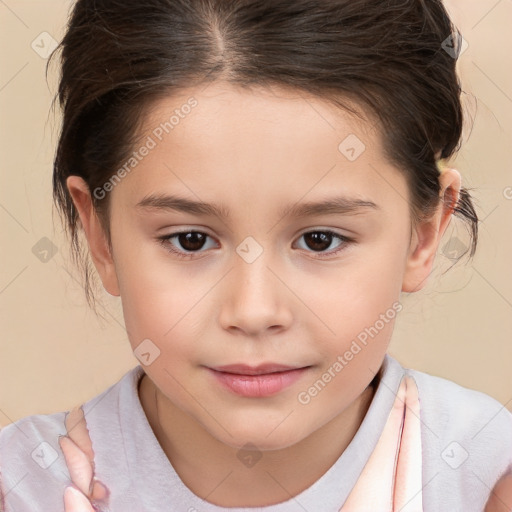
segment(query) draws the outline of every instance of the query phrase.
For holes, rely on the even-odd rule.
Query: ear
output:
[[[418,291],[424,287],[431,272],[436,253],[441,239],[451,219],[455,207],[459,199],[461,184],[461,176],[456,169],[445,168],[439,178],[441,188],[440,193],[441,200],[437,210],[431,219],[425,221],[416,226],[413,232],[402,285],[402,291],[407,292]]]
[[[80,221],[84,230],[88,243],[92,260],[99,274],[105,289],[109,294],[116,296],[120,296],[118,281],[114,263],[108,243],[107,238],[93,204],[89,188],[85,181],[81,177],[75,176],[69,176],[65,182],[79,215]]]

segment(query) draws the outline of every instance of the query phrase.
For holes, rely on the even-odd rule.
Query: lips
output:
[[[294,383],[306,373],[310,367],[296,367],[274,363],[268,363],[255,366],[240,364],[230,365],[208,368],[209,372],[222,387],[240,396],[251,398],[259,398],[271,396],[280,392]]]
[[[241,364],[230,365],[215,367],[211,368],[216,371],[234,374],[243,375],[258,375],[274,373],[281,372],[298,369],[299,367],[288,366],[275,363],[268,363],[256,366],[252,366]]]

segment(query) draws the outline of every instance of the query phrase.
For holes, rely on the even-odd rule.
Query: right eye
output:
[[[205,233],[198,231],[190,230],[188,231],[182,231],[169,234],[158,238],[161,244],[165,249],[181,258],[193,258],[195,253],[204,252],[199,250],[204,247],[207,238],[212,238]],[[183,249],[176,248],[176,244],[180,245]]]

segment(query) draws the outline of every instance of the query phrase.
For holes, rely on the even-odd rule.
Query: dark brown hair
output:
[[[461,39],[440,0],[228,0],[78,0],[72,10],[65,35],[56,51],[61,51],[61,73],[57,97],[63,112],[63,122],[54,162],[53,188],[56,205],[63,217],[72,242],[72,254],[85,270],[85,289],[90,305],[94,302],[89,280],[91,267],[79,240],[79,217],[66,186],[67,176],[80,175],[92,191],[105,183],[132,152],[145,116],[152,102],[191,86],[221,80],[244,87],[277,85],[311,93],[357,115],[354,104],[362,107],[378,120],[386,157],[404,173],[410,190],[412,222],[431,216],[441,199],[436,155],[445,160],[459,150],[463,120],[456,64]],[[468,191],[463,188],[453,213],[467,221],[472,239],[470,257],[476,251],[478,220]],[[108,196],[100,200],[93,195],[93,201],[109,239]]]

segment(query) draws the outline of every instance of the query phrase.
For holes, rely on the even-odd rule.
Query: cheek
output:
[[[327,337],[345,340],[355,337],[361,330],[372,325],[384,314],[389,313],[388,317],[394,318],[395,312],[393,305],[399,300],[404,268],[404,257],[400,250],[389,247],[382,247],[381,250],[354,252],[354,255],[347,259],[337,268],[333,267],[320,275],[302,280],[295,291],[317,316],[319,325],[324,325]]]
[[[403,271],[404,245],[382,242],[379,247],[376,243],[372,250],[357,252],[352,260],[346,260],[346,265],[311,283],[301,293],[312,300],[307,303],[320,319],[313,320],[317,326],[316,350],[322,354],[323,363],[317,375],[318,385],[312,391],[313,395],[327,380],[326,391],[317,402],[327,406],[329,401],[338,404],[342,397],[348,403],[359,395],[369,383],[380,366],[388,347],[393,330],[395,320],[402,308],[399,301]]]
[[[192,342],[196,334],[193,319],[197,312],[193,309],[198,300],[194,297],[185,297],[181,295],[180,290],[171,289],[164,293],[153,290],[140,281],[141,287],[134,283],[129,287],[123,290],[122,300],[125,322],[132,346],[137,345],[142,339],[151,339],[163,353],[171,342],[174,352],[183,351],[183,347],[194,347]]]
[[[116,266],[120,290],[125,323],[133,350],[145,339],[151,339],[162,352],[170,340],[186,338],[188,334],[183,330],[187,327],[190,332],[190,313],[194,314],[194,305],[197,304],[203,292],[189,282],[177,266],[166,265],[164,259],[151,248],[142,248],[131,253],[129,258],[122,257]]]
[[[355,400],[366,388],[380,367],[387,351],[393,330],[395,320],[402,308],[398,300],[397,287],[388,281],[376,287],[374,279],[369,279],[364,283],[356,283],[346,282],[327,299],[319,297],[318,309],[321,313],[322,319],[330,328],[329,334],[320,336],[315,339],[316,352],[322,355],[322,363],[308,387],[304,387],[297,398],[301,406],[307,405],[306,410],[323,421],[328,421]]]

